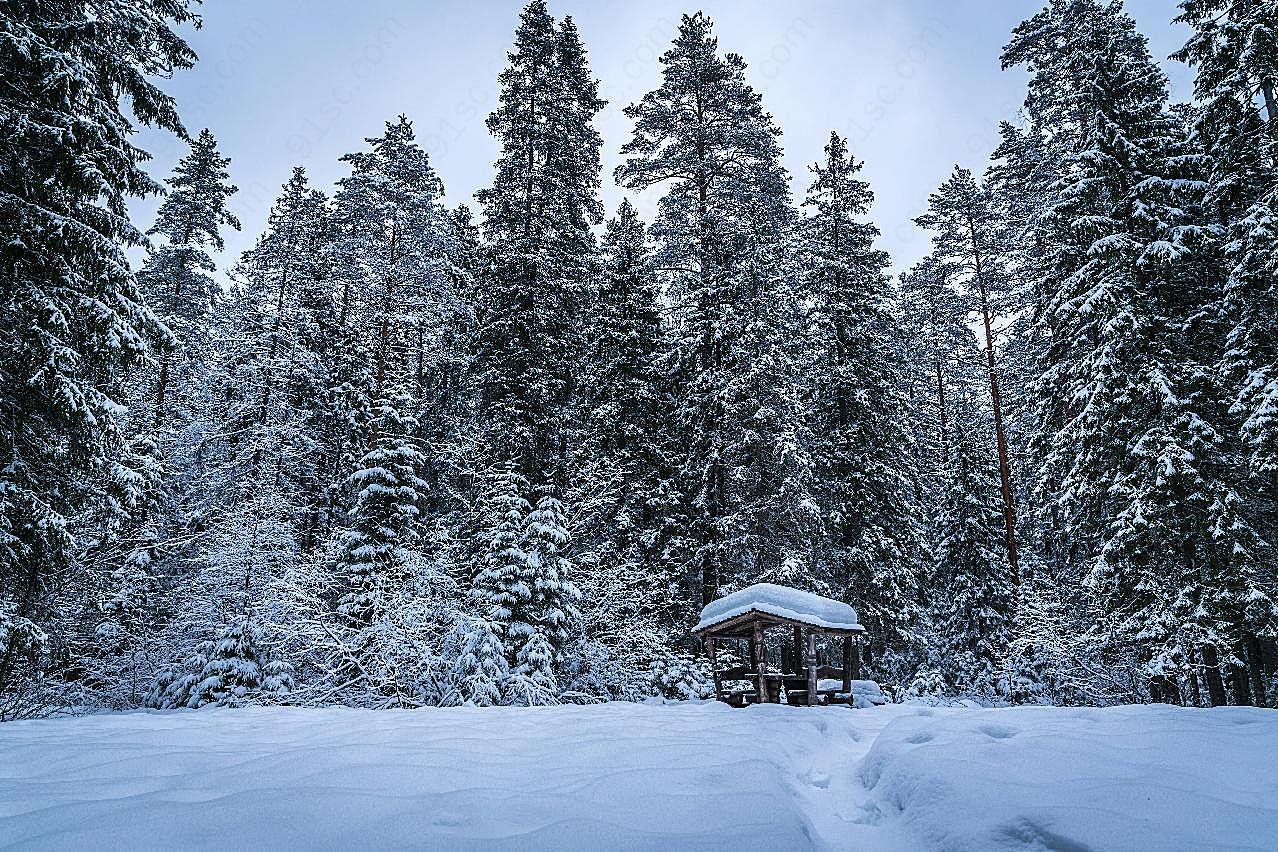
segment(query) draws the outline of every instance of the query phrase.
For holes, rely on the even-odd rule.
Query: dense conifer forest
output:
[[[833,131],[803,175],[782,167],[783,137],[746,65],[702,12],[686,14],[660,60],[660,84],[623,108],[634,129],[627,139],[602,139],[594,121],[605,103],[568,3],[531,0],[518,17],[488,128],[501,151],[473,205],[448,206],[429,151],[403,114],[351,141],[337,185],[315,186],[303,163],[284,175],[265,230],[241,257],[222,260],[224,236],[234,228],[235,164],[219,151],[216,129],[187,128],[163,83],[198,60],[179,33],[218,9],[184,0],[0,0],[0,719],[111,709],[277,704],[383,707],[573,703],[709,696],[709,664],[689,633],[703,604],[755,582],[782,583],[854,604],[867,631],[860,668],[891,696],[1049,704],[1273,704],[1278,668],[1278,1],[1182,0],[1176,13],[1193,35],[1174,58],[1196,74],[1192,102],[1172,103],[1160,62],[1118,0],[1052,0],[1009,34],[1001,63],[1029,74],[1023,107],[1004,122],[989,161],[961,163],[916,214],[932,252],[898,277],[869,216],[875,194],[849,141]],[[138,127],[168,130],[190,147],[170,175],[149,175]],[[651,222],[629,201],[604,209],[602,182],[660,198]],[[162,195],[155,221],[131,221],[128,199]],[[604,147],[624,156],[614,174],[602,173]]]

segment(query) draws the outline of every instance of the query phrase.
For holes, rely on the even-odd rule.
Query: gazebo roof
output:
[[[693,630],[694,634],[727,631],[746,621],[763,620],[775,623],[799,624],[835,633],[859,633],[863,631],[855,611],[850,605],[811,593],[774,584],[763,583],[751,586],[723,597],[707,605],[702,611],[699,623]]]

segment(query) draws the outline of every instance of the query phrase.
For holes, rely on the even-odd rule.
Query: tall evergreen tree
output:
[[[163,237],[163,241],[154,247],[138,278],[148,303],[174,336],[160,342],[159,365],[153,388],[154,423],[157,429],[164,427],[172,402],[169,398],[174,388],[183,388],[191,379],[186,373],[191,361],[186,352],[187,345],[205,339],[219,285],[208,275],[216,269],[208,251],[221,251],[224,245],[220,230],[223,226],[240,229],[240,221],[226,208],[226,202],[238,189],[229,183],[227,168],[230,160],[219,155],[213,134],[205,128],[191,144],[191,152],[178,163],[168,183],[170,191],[158,210],[156,220],[148,235]]]
[[[856,177],[862,165],[849,155],[846,141],[832,132],[822,161],[810,167],[814,176],[803,205],[810,211],[801,224],[802,256],[812,307],[816,352],[813,374],[813,426],[818,486],[829,526],[830,544],[827,569],[832,587],[845,597],[857,600],[886,643],[893,630],[912,622],[917,591],[915,572],[920,555],[921,520],[916,494],[919,483],[918,459],[911,428],[912,413],[901,337],[891,306],[887,254],[873,247],[879,229],[863,221],[874,199],[868,184]]]
[[[672,47],[662,56],[662,84],[624,112],[635,121],[634,137],[621,149],[631,157],[616,170],[617,181],[631,189],[666,186],[653,230],[660,243],[655,262],[671,272],[673,350],[669,382],[677,389],[674,442],[684,450],[677,475],[685,487],[679,534],[671,546],[686,567],[685,588],[704,603],[717,598],[721,585],[770,577],[810,583],[813,538],[819,522],[811,495],[810,447],[801,382],[806,335],[789,238],[795,223],[779,143],[780,133],[745,79],[745,62],[736,54],[719,55],[710,19],[701,13],[683,18]]]
[[[1222,297],[1214,299],[1211,339],[1225,339],[1216,357],[1216,377],[1224,386],[1223,399],[1230,402],[1228,435],[1241,443],[1250,476],[1236,476],[1242,511],[1264,541],[1273,542],[1278,531],[1278,365],[1278,219],[1278,4],[1247,0],[1185,0],[1178,21],[1194,28],[1194,35],[1175,57],[1196,67],[1194,140],[1207,153],[1209,162],[1202,218],[1222,267],[1209,273],[1225,280]],[[1256,703],[1265,704],[1264,645],[1272,646],[1275,638],[1270,620],[1262,616],[1244,628],[1245,653]],[[1277,579],[1271,568],[1267,573],[1270,585]]]
[[[1041,494],[1051,496],[1085,554],[1088,584],[1103,602],[1111,635],[1136,640],[1155,678],[1183,670],[1200,644],[1205,658],[1236,644],[1241,622],[1272,623],[1273,604],[1259,575],[1260,542],[1245,516],[1229,471],[1236,463],[1221,427],[1220,407],[1198,325],[1210,285],[1203,280],[1202,233],[1191,221],[1203,187],[1179,120],[1167,110],[1167,84],[1133,23],[1118,4],[1084,0],[1056,0],[1016,30],[1003,61],[1034,68],[1026,111],[1063,153],[1064,168],[1052,212],[1052,273],[1034,315],[1044,345],[1037,382]]]
[[[140,169],[148,155],[130,141],[135,124],[124,113],[125,104],[139,123],[183,135],[173,101],[152,81],[194,63],[194,53],[172,28],[196,20],[183,0],[108,0],[91,6],[59,0],[35,0],[0,8],[0,139],[0,284],[5,294],[0,315],[0,411],[4,421],[0,449],[6,461],[0,478],[0,607],[6,627],[0,650],[0,690],[8,690],[22,674],[41,667],[32,637],[62,641],[45,629],[68,612],[63,596],[79,551],[74,523],[111,488],[127,487],[132,475],[119,465],[121,441],[114,415],[123,396],[117,379],[125,367],[139,362],[158,326],[143,300],[123,250],[145,242],[126,216],[125,197],[156,194],[161,188]]]
[[[995,318],[991,295],[1006,285],[998,220],[1000,213],[987,189],[979,186],[969,171],[956,167],[954,174],[929,200],[929,212],[916,220],[920,226],[934,231],[935,254],[953,267],[958,274],[955,280],[968,289],[984,331],[985,351],[1003,505],[1006,550],[1013,584],[1018,583],[1018,560],[1015,507],[1009,449],[1004,419],[1000,374],[997,364],[993,326]]]
[[[603,104],[571,18],[558,25],[542,0],[532,0],[522,12],[508,66],[501,74],[499,104],[486,123],[502,146],[492,186],[476,193],[483,210],[486,263],[478,282],[477,327],[473,350],[486,459],[480,465],[516,460],[523,476],[535,485],[556,477],[562,494],[569,399],[575,385],[581,347],[577,339],[577,307],[585,298],[595,252],[591,227],[603,218],[598,196],[601,138],[591,123]]]
[[[401,115],[396,122],[388,122],[383,136],[368,139],[369,150],[343,156],[352,173],[340,181],[334,204],[341,234],[335,248],[334,273],[341,278],[343,320],[371,356],[371,375],[367,389],[370,400],[386,399],[393,392],[413,393],[415,338],[422,323],[430,324],[435,335],[455,310],[457,274],[452,262],[457,250],[452,219],[442,205],[443,186],[430,163],[428,154],[417,144],[411,121]]]
[[[670,408],[660,364],[664,344],[657,282],[644,225],[628,200],[621,201],[616,216],[608,221],[601,248],[599,282],[592,309],[593,336],[580,389],[586,432],[578,451],[584,458],[576,464],[582,490],[593,482],[599,507],[590,520],[598,560],[637,563],[653,558],[658,544],[655,528],[668,484],[668,462],[663,444],[663,418]]]

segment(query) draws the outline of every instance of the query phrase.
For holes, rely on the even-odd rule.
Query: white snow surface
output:
[[[811,593],[770,583],[762,583],[753,585],[715,600],[703,608],[700,620],[694,632],[720,623],[753,610],[832,629],[862,630],[857,614],[851,605]]]
[[[967,710],[894,705],[865,709],[755,706],[739,711],[711,702],[539,708],[464,708],[405,711],[279,708],[182,710],[0,724],[0,849],[416,849],[979,850],[1258,850],[1278,847],[1278,712],[1245,708],[1194,710],[1165,707]]]

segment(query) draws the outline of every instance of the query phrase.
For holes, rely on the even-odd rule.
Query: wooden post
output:
[[[851,644],[851,680],[861,680],[860,665],[860,661],[861,655],[859,642],[853,637],[848,637],[848,640]]]
[[[758,703],[768,703],[768,693],[766,681],[766,657],[764,645],[764,631],[761,623],[755,622],[753,629],[753,643],[758,681],[757,686],[757,697]]]
[[[851,692],[852,670],[854,655],[853,654],[853,640],[851,636],[844,636],[843,641],[843,675],[842,690],[845,695],[850,695]]]
[[[793,670],[795,675],[801,675],[804,667],[803,662],[804,657],[803,652],[803,646],[801,630],[800,626],[796,624],[793,628]]]
[[[810,628],[808,633],[807,656],[807,670],[809,706],[816,706],[818,702],[817,689],[817,663],[816,640],[816,631]]]
[[[712,637],[706,637],[706,646],[712,670],[716,700],[720,701],[724,701],[721,679],[719,669],[717,664],[716,645],[716,640]]]

